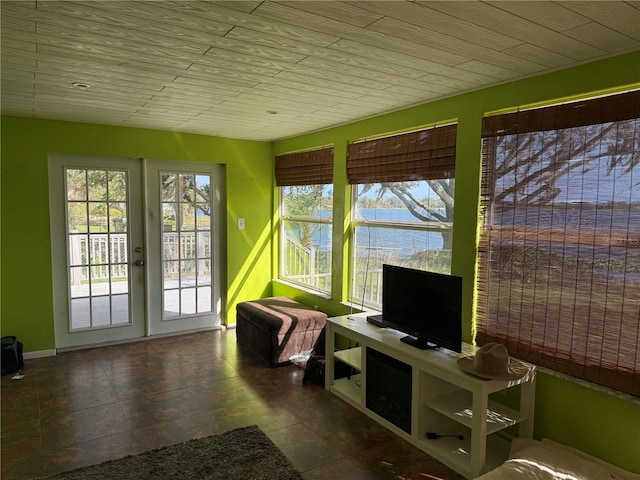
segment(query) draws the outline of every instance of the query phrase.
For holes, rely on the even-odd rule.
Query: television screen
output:
[[[383,281],[382,316],[385,323],[390,327],[408,334],[402,341],[421,349],[441,347],[461,353],[462,336],[461,313],[462,278],[455,276],[383,264]]]

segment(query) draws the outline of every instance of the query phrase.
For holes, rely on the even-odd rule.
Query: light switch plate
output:
[[[244,230],[245,228],[245,218],[238,218],[237,222],[239,231],[240,230]]]

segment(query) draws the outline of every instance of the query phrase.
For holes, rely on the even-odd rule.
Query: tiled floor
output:
[[[128,455],[256,423],[309,480],[330,479],[442,479],[461,480],[461,477],[317,385],[302,383],[303,371],[294,365],[273,369],[264,366],[236,345],[235,330],[198,333],[60,354],[54,357],[27,360],[23,380],[11,380],[11,376],[1,377],[1,478],[15,480],[32,478]]]

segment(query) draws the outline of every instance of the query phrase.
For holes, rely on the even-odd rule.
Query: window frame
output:
[[[325,217],[293,215],[285,213],[285,198],[284,189],[294,187],[306,186],[304,185],[288,185],[278,187],[279,199],[279,213],[280,225],[279,234],[280,238],[279,247],[280,261],[278,267],[278,276],[279,280],[291,283],[306,289],[325,295],[330,295],[332,282],[333,240],[333,235],[329,235],[331,249],[329,252],[329,271],[321,275],[315,275],[315,279],[323,278],[327,278],[329,281],[324,283],[329,287],[322,288],[318,285],[323,282],[318,281],[310,283],[299,281],[294,278],[285,275],[286,269],[287,256],[286,252],[287,224],[289,222],[305,223],[311,225],[318,225],[322,227],[329,227],[332,232],[333,218],[333,204],[331,217]],[[325,187],[330,185],[333,189],[333,184],[319,184]]]
[[[414,221],[388,220],[362,220],[358,219],[357,206],[359,184],[353,184],[351,188],[351,211],[350,215],[351,231],[351,245],[348,262],[350,275],[348,299],[354,304],[376,310],[381,310],[382,294],[382,270],[375,272],[369,271],[370,253],[366,259],[367,267],[365,274],[367,278],[365,279],[362,293],[355,290],[358,286],[356,280],[358,274],[356,270],[358,245],[357,234],[359,229],[367,229],[369,237],[367,241],[370,241],[371,229],[390,229],[423,233],[439,233],[448,232],[453,240],[453,222],[423,222],[418,220]],[[378,182],[370,185],[380,185],[388,182]],[[447,274],[451,272],[451,262],[450,260]],[[397,266],[403,266],[402,262],[397,262]],[[377,272],[377,275],[372,278],[368,278]],[[373,301],[373,298],[378,298],[379,302]],[[420,267],[412,266],[411,268],[421,269]],[[402,182],[390,182],[394,183],[404,183]],[[455,182],[455,178],[450,179]],[[367,249],[371,249],[370,244]]]
[[[286,226],[288,222],[301,222],[311,224],[333,226],[333,187],[334,149],[332,145],[326,145],[321,147],[301,151],[278,154],[275,157],[275,177],[279,198],[278,202],[279,240],[278,253],[279,251],[278,279],[295,284],[321,294],[326,295],[331,293],[333,252],[333,230],[329,238],[329,244],[330,248],[328,265],[329,271],[327,275],[329,288],[321,288],[302,282],[298,282],[291,278],[284,275],[287,258],[286,253]],[[331,186],[331,214],[329,218],[285,214],[284,207],[285,198],[284,189],[290,187],[312,187],[318,185]]]

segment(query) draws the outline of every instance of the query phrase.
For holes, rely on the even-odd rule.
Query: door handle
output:
[[[136,267],[137,266],[144,266],[144,261],[140,259],[135,262]]]

